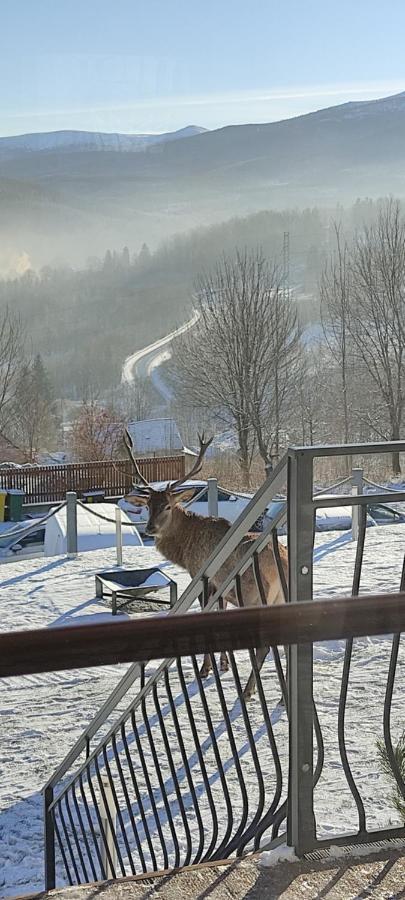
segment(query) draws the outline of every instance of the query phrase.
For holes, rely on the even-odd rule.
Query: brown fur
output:
[[[136,504],[142,503],[149,506],[149,518],[146,531],[154,536],[157,550],[167,559],[187,570],[192,578],[198,573],[212,554],[230,527],[230,523],[226,519],[203,516],[184,509],[179,503],[190,499],[194,492],[186,490],[173,494],[168,491],[154,491],[150,487],[148,497],[127,496],[127,500]],[[259,560],[261,577],[268,605],[280,604],[285,601],[272,548],[268,546],[260,553]],[[238,559],[245,555],[247,542],[255,539],[256,535],[248,534],[226,561],[211,581],[211,594],[216,591],[233,569]],[[242,575],[241,587],[244,606],[250,607],[261,603],[252,567]],[[288,579],[288,559],[287,550],[283,545],[279,545],[280,557],[286,580]],[[210,656],[206,653],[200,674],[207,676],[211,667]],[[226,601],[238,606],[238,601],[234,591],[230,591],[226,596]],[[255,683],[251,675],[244,696],[249,696],[254,691]],[[227,655],[221,653],[221,670],[226,670],[228,666]],[[262,649],[260,656],[262,663],[264,658]]]

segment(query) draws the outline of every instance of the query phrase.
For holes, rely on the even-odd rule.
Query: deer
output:
[[[213,439],[205,440],[204,432],[199,438],[199,452],[194,465],[182,478],[168,483],[164,489],[155,490],[142,474],[133,453],[130,435],[126,429],[124,437],[124,443],[138,480],[133,483],[134,491],[125,495],[125,500],[131,504],[148,506],[149,512],[146,534],[154,537],[156,549],[168,560],[186,570],[193,579],[199,572],[229,529],[231,524],[226,518],[199,515],[182,506],[195,496],[195,488],[181,488],[183,484],[201,470],[204,456]],[[267,546],[260,554],[259,566],[264,595],[267,605],[283,604],[285,598],[273,549]],[[226,578],[246,551],[249,542],[256,538],[257,534],[248,533],[211,580],[209,586],[209,597],[218,591]],[[250,607],[262,603],[251,566],[241,577],[241,589],[244,607]],[[288,558],[286,548],[279,543],[279,555],[286,583],[288,576]],[[244,698],[249,699],[257,687],[253,670],[244,691]],[[212,667],[210,654],[205,654],[200,673],[203,678],[208,676]],[[257,650],[256,657],[259,672],[270,648],[263,647]],[[226,608],[226,602],[239,606],[236,593],[233,589],[226,596],[222,608]],[[228,671],[229,666],[227,654],[224,650],[220,656],[220,672]]]

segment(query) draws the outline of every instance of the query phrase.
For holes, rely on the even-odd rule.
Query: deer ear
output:
[[[195,495],[197,491],[193,488],[185,489],[181,491],[177,491],[170,494],[170,502],[172,506],[176,506],[180,503],[185,503],[191,500]]]
[[[131,504],[135,506],[144,506],[148,505],[151,496],[140,494],[134,493],[132,494],[125,495],[123,499]]]

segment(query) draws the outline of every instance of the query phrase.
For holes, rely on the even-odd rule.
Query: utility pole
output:
[[[289,301],[290,295],[290,289],[289,285],[290,277],[290,235],[288,231],[285,231],[283,237],[283,283],[284,299]]]

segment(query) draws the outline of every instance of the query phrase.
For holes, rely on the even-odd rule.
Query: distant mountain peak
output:
[[[132,134],[97,132],[67,129],[49,132],[31,133],[13,136],[0,137],[0,158],[5,159],[17,155],[46,151],[105,151],[138,152],[151,146],[176,140],[180,140],[197,135],[208,129],[198,126],[190,125],[173,132],[158,134]]]

